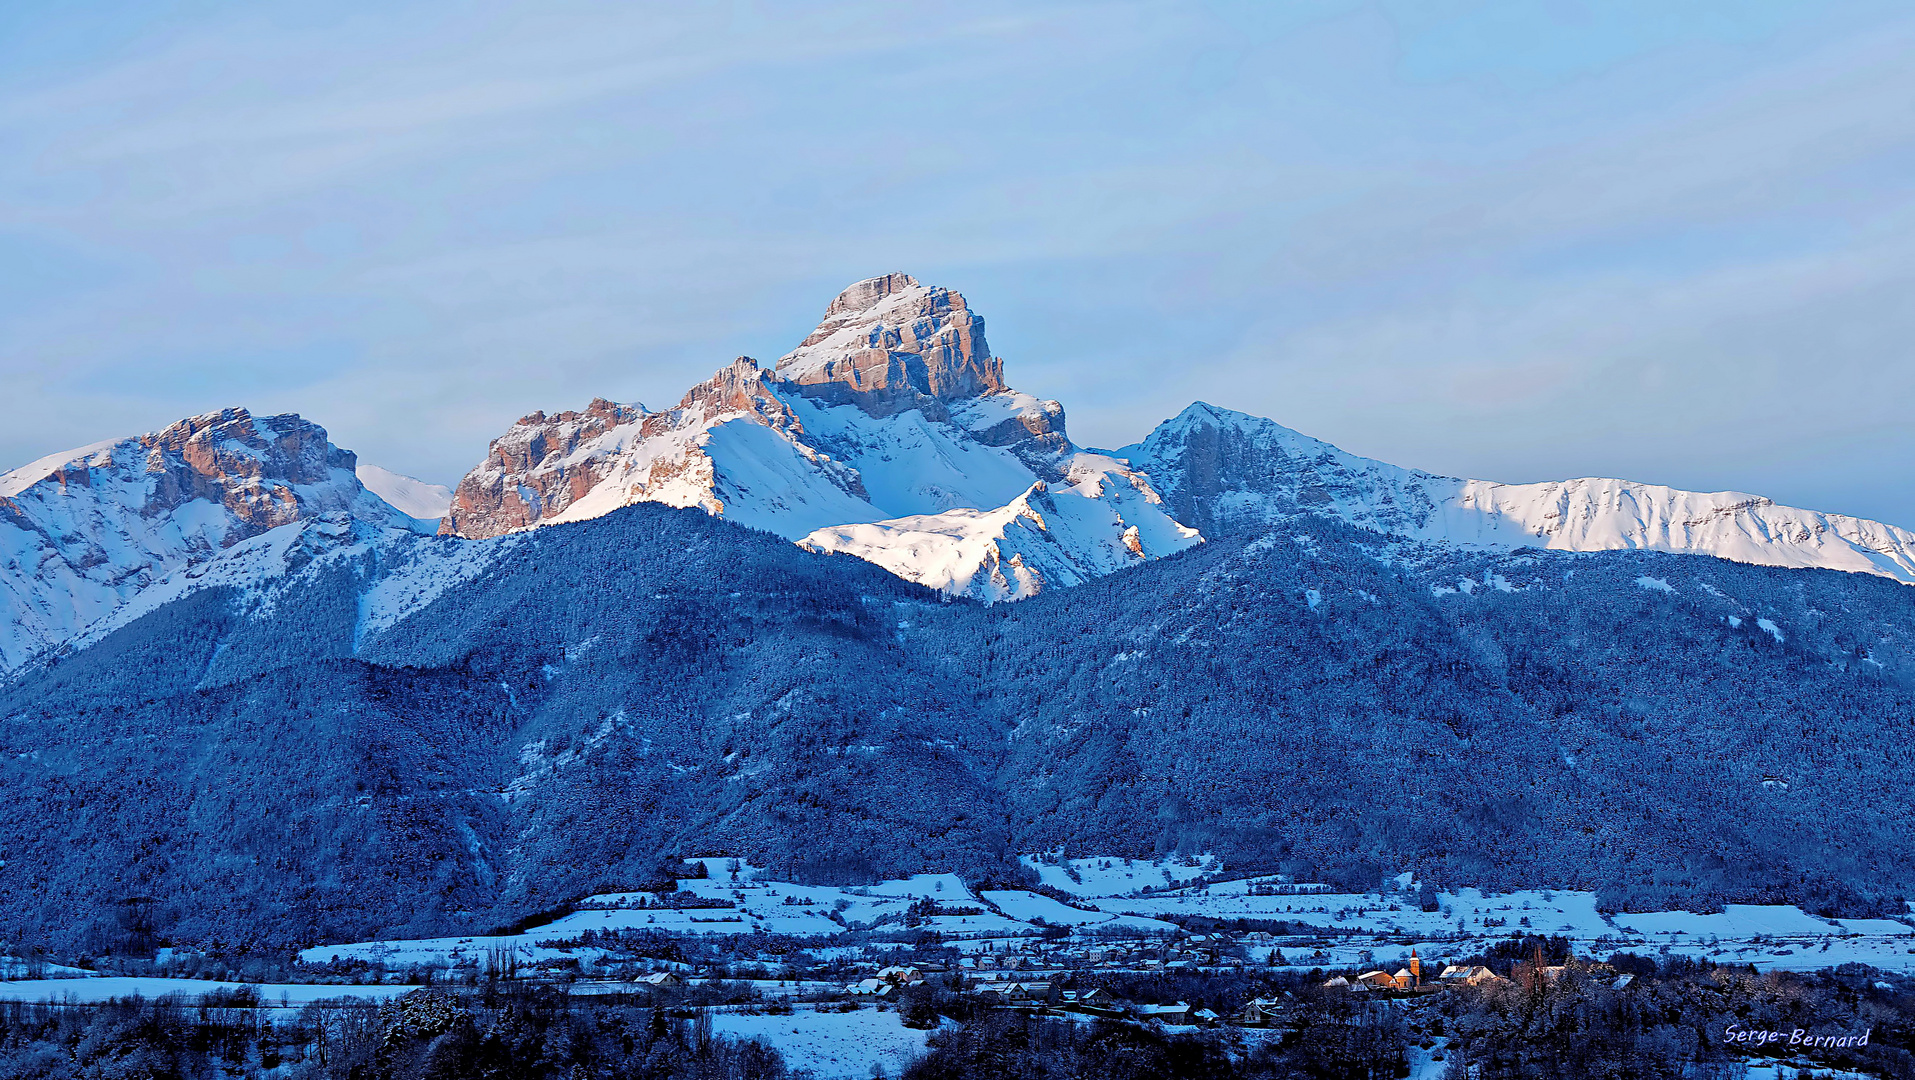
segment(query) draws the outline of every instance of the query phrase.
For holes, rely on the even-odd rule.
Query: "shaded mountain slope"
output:
[[[1092,855],[1214,850],[1232,864],[1366,885],[1409,868],[1445,885],[1594,887],[1625,905],[1782,899],[1865,911],[1906,893],[1915,802],[1904,789],[1915,709],[1915,592],[1885,579],[1650,553],[1468,552],[1392,539],[1332,520],[1219,542],[1011,606],[947,600],[852,557],[819,555],[695,511],[642,505],[476,549],[442,538],[448,560],[481,549],[493,560],[388,621],[368,621],[367,601],[419,564],[369,551],[312,563],[277,588],[270,611],[240,588],[211,587],[161,607],[85,651],[31,672],[0,697],[0,780],[14,796],[0,813],[0,918],[25,939],[72,947],[123,936],[123,901],[146,896],[170,938],[282,943],[477,929],[582,893],[646,881],[664,855],[730,852],[802,877],[840,880],[936,869],[1009,877],[1013,853],[1058,848]]]

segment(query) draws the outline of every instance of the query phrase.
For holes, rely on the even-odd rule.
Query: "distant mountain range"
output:
[[[1018,880],[1020,852],[1145,856],[1174,850],[1365,887],[1408,869],[1441,886],[1590,888],[1624,907],[1777,899],[1848,912],[1894,910],[1915,891],[1915,798],[1902,781],[1915,761],[1915,534],[1859,519],[1608,479],[1514,486],[1446,478],[1358,458],[1275,423],[1199,403],[1119,451],[1082,449],[1066,435],[1063,407],[1012,391],[963,297],[893,274],[852,285],[799,347],[768,368],[741,357],[665,410],[608,402],[520,419],[452,493],[360,463],[308,420],[229,409],[36,462],[0,479],[0,924],[23,945],[110,950],[129,898],[148,898],[169,939],[244,947],[460,932],[647,879],[664,855],[729,854],[811,880],[955,869],[979,880]]]
[[[1878,522],[1788,507],[1738,492],[1697,493],[1620,480],[1584,479],[1521,486],[1446,478],[1356,457],[1269,421],[1198,402],[1135,444],[1110,453],[1081,449],[1067,437],[1063,406],[1012,390],[986,342],[984,322],[959,294],[896,273],[855,283],[832,301],[821,324],[770,369],[740,357],[664,411],[594,399],[583,410],[523,416],[452,492],[356,460],[299,416],[256,418],[238,408],[187,419],[163,431],[53,455],[0,477],[0,673],[69,644],[171,574],[193,576],[234,546],[280,526],[344,514],[363,526],[486,540],[535,526],[581,521],[639,501],[694,507],[817,550],[849,553],[944,592],[997,601],[1078,583],[1218,537],[1256,532],[1298,514],[1329,515],[1390,535],[1463,545],[1584,551],[1638,549],[1710,555],[1759,565],[1836,568],[1915,582],[1915,533]]]

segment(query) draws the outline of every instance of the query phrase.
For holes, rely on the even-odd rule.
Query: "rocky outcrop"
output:
[[[811,396],[836,403],[856,404],[878,417],[918,407],[933,419],[943,420],[948,403],[1005,390],[1001,360],[991,356],[984,334],[984,320],[971,312],[962,296],[945,288],[923,285],[907,274],[889,274],[854,283],[833,300],[819,326],[776,365],[776,377]]]
[[[722,516],[739,497],[754,493],[731,484],[711,456],[711,432],[722,424],[743,423],[772,433],[774,455],[792,459],[824,489],[854,501],[866,498],[858,474],[803,443],[804,429],[792,409],[767,385],[766,374],[751,357],[740,357],[689,390],[673,409],[657,412],[597,399],[582,412],[531,413],[493,443],[486,463],[462,479],[440,533],[471,538],[493,537],[542,523],[589,518],[638,501],[700,507]]]
[[[169,573],[206,561],[230,547],[284,525],[339,514],[394,528],[409,528],[411,520],[365,490],[355,476],[356,455],[331,444],[324,429],[294,414],[256,417],[239,407],[185,419],[155,433],[103,443],[46,458],[0,477],[0,661],[2,672],[84,628]]]
[[[642,404],[624,405],[596,397],[583,411],[566,411],[550,416],[538,410],[521,418],[489,446],[486,462],[465,476],[455,489],[452,506],[440,527],[441,534],[479,538],[499,535],[532,525],[559,512],[589,492],[603,477],[604,455],[592,453],[610,432],[638,428],[649,414]]]
[[[339,511],[365,511],[374,517],[386,516],[355,480],[356,455],[331,444],[324,429],[294,414],[256,418],[243,408],[230,408],[183,420],[157,432],[46,459],[0,478],[0,513],[14,527],[42,534],[77,565],[102,565],[153,554],[129,551],[128,539],[196,501],[217,505],[223,514],[201,515],[187,546],[220,549],[281,525]]]
[[[1270,421],[1199,402],[1159,426],[1142,442],[1115,452],[1146,473],[1174,513],[1211,536],[1259,532],[1275,520],[1310,513],[1332,513],[1385,533],[1410,534],[1421,528],[1435,507],[1430,485],[1441,478],[1358,457]]]

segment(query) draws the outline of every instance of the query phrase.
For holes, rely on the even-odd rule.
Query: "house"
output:
[[[1496,981],[1500,978],[1493,974],[1487,967],[1479,965],[1452,965],[1445,966],[1439,977],[1439,982],[1446,985],[1465,985],[1476,986]]]
[[[1282,1002],[1275,998],[1258,998],[1246,1003],[1237,1015],[1236,1021],[1243,1026],[1260,1027],[1269,1026],[1277,1021],[1284,1007]],[[1340,978],[1331,981],[1346,987],[1350,985],[1347,979]]]
[[[913,985],[925,981],[921,970],[914,966],[892,965],[879,970],[877,974],[878,978],[894,985]]]
[[[1002,999],[1008,1000],[1017,993],[1021,991],[1021,984],[1007,981],[985,983],[975,987],[973,992],[979,995],[994,995]]]
[[[867,978],[846,987],[846,992],[856,995],[883,998],[889,997],[894,992],[894,985],[886,980],[875,978]]]
[[[1190,1014],[1191,1022],[1205,1026],[1214,1026],[1220,1019],[1218,1014],[1207,1008],[1201,1008]]]
[[[639,980],[640,984],[656,987],[671,987],[683,985],[683,980],[673,972],[665,971],[642,976]]]
[[[1325,989],[1353,989],[1361,986],[1361,983],[1353,983],[1349,978],[1340,975],[1334,977],[1322,984]]]
[[[1042,1000],[1048,995],[1051,983],[1044,981],[1004,981],[980,985],[975,991],[980,994],[995,994],[1002,1000]]]
[[[1184,1025],[1190,1022],[1190,1006],[1182,1001],[1171,1004],[1152,1004],[1135,1006],[1134,1010],[1141,1019],[1154,1019],[1168,1025]]]
[[[1000,983],[987,984],[976,988],[975,993],[995,998],[1000,1003],[1041,1001],[1047,996],[1050,986],[1049,982],[1022,982],[1008,981]]]
[[[1355,981],[1370,989],[1396,989],[1396,983],[1394,976],[1382,970],[1372,970],[1359,975]]]

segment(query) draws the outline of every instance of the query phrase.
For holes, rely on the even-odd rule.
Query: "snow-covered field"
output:
[[[723,1036],[755,1040],[777,1049],[791,1067],[812,1070],[820,1080],[865,1080],[874,1075],[873,1066],[880,1066],[886,1075],[896,1076],[913,1058],[923,1053],[929,1032],[903,1027],[895,1013],[864,1009],[847,1013],[800,1010],[784,1016],[721,1012],[713,1016],[713,1031]]]
[[[954,874],[926,874],[864,887],[809,886],[777,881],[758,868],[726,858],[703,859],[708,877],[680,881],[679,891],[730,907],[662,908],[651,893],[610,893],[586,898],[573,914],[522,934],[340,944],[305,949],[301,958],[315,963],[337,958],[380,960],[391,966],[427,963],[482,964],[507,949],[521,962],[577,957],[589,972],[600,951],[560,944],[586,931],[646,929],[678,934],[768,933],[797,936],[834,936],[851,929],[902,930],[910,906],[929,899],[938,909],[918,922],[967,952],[1001,949],[1060,925],[1089,936],[1171,934],[1184,916],[1283,921],[1313,943],[1249,947],[1249,959],[1263,961],[1278,947],[1291,966],[1336,967],[1391,961],[1413,947],[1432,958],[1467,955],[1480,942],[1525,933],[1566,936],[1587,954],[1629,951],[1689,955],[1768,968],[1813,969],[1857,961],[1888,969],[1915,971],[1915,925],[1890,919],[1825,919],[1788,906],[1729,905],[1721,914],[1672,913],[1606,914],[1597,910],[1594,893],[1538,889],[1490,896],[1469,888],[1438,894],[1438,910],[1423,912],[1407,874],[1390,890],[1349,894],[1269,876],[1233,878],[1212,858],[1150,862],[1114,858],[1087,858],[1061,863],[1025,857],[1045,884],[1071,896],[1071,902],[1024,890],[971,890]]]

